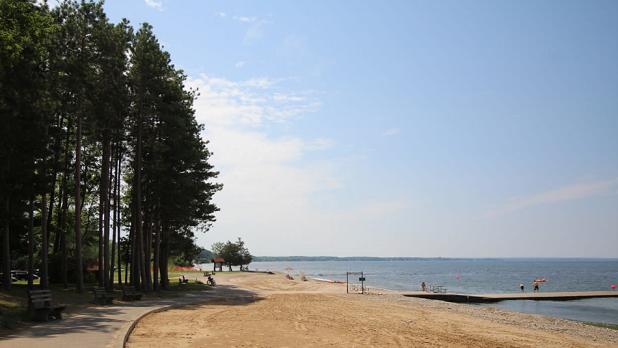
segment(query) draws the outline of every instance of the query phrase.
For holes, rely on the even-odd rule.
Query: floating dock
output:
[[[499,294],[478,294],[472,295],[449,293],[436,293],[420,292],[404,294],[404,296],[439,300],[458,303],[490,303],[508,300],[532,300],[541,301],[545,300],[558,301],[567,301],[592,298],[618,297],[618,291],[592,291],[588,292],[559,292],[537,293],[521,293]]]

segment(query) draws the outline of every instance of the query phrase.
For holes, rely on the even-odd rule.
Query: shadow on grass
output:
[[[6,320],[6,326],[0,329],[0,340],[7,342],[15,341],[15,344],[20,344],[20,339],[61,337],[65,335],[80,334],[105,335],[117,332],[128,321],[134,320],[137,315],[145,311],[169,308],[185,310],[199,310],[198,305],[236,306],[245,305],[261,300],[256,293],[230,285],[220,285],[212,289],[202,284],[194,283],[179,287],[170,286],[166,291],[146,293],[145,300],[132,302],[118,301],[122,296],[122,291],[115,291],[111,294],[118,299],[111,305],[102,306],[92,303],[94,297],[91,290],[79,295],[76,291],[75,287],[67,289],[52,288],[53,303],[66,305],[65,319],[41,323],[27,321],[27,285],[14,287],[10,292],[0,291],[0,310],[2,314],[2,325]],[[95,284],[90,284],[84,288],[90,290]]]

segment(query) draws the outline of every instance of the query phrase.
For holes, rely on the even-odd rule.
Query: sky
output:
[[[106,0],[104,8],[112,23],[127,18],[135,28],[147,21],[176,66],[188,75],[187,88],[199,88],[200,97],[194,105],[198,121],[206,126],[203,136],[213,154],[210,161],[220,173],[217,181],[225,186],[213,199],[220,209],[216,221],[208,233],[197,233],[197,244],[208,249],[214,242],[242,240],[254,256],[495,257],[618,257],[618,10],[618,1],[298,1]]]

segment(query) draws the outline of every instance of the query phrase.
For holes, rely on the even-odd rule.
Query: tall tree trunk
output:
[[[150,259],[151,261],[152,239],[152,227],[153,225],[152,212],[149,212],[148,217],[148,222],[146,231],[145,236],[144,259],[144,263],[146,271],[145,273],[146,277],[145,279],[146,287],[149,292],[153,290],[152,281],[152,277],[150,269],[151,265]]]
[[[65,171],[63,175],[62,185],[64,188],[62,196],[62,204],[60,222],[60,228],[58,232],[61,235],[60,240],[61,264],[61,278],[64,289],[68,288],[68,271],[67,238],[67,226],[68,204],[67,176],[68,172],[68,165],[65,161]]]
[[[132,269],[131,263],[132,261],[130,257],[132,255],[128,255],[126,259],[127,261],[125,265],[125,284],[131,284],[131,280],[130,281],[128,277],[129,273],[129,270]],[[131,236],[133,233],[132,226],[130,229],[128,241],[128,245],[126,247],[126,251],[124,252],[128,253],[132,252],[131,245]]]
[[[61,152],[60,154],[61,146],[61,138],[57,136],[54,146],[54,160],[52,180],[50,187],[52,188],[50,192],[49,208],[48,212],[47,223],[48,223],[47,230],[50,235],[52,231],[53,211],[53,207],[55,202],[56,196],[56,192],[55,188],[56,186],[58,173],[56,169],[60,160]],[[61,116],[57,125],[59,130],[64,122],[64,116]],[[48,126],[46,126],[45,136],[48,137]],[[58,203],[58,209],[61,205],[61,201],[59,198]],[[56,242],[59,241],[58,233],[56,233]],[[55,242],[54,246],[55,248],[54,253],[58,250]],[[62,195],[62,190],[59,193],[60,198]],[[48,236],[49,241],[50,236]]]
[[[75,193],[75,241],[76,245],[75,249],[76,275],[76,292],[82,294],[84,291],[82,257],[82,246],[81,239],[82,241],[81,228],[81,181],[81,143],[82,121],[81,115],[78,115],[77,119],[76,140],[76,158],[75,181],[76,190]],[[81,111],[81,104],[80,109]]]
[[[103,223],[104,209],[103,194],[100,186],[100,201],[98,215],[98,228],[97,232],[98,240],[98,268],[99,270],[97,274],[97,279],[99,283],[99,287],[105,287],[104,277],[103,274],[104,270],[103,239]],[[87,226],[90,226],[88,222]]]
[[[153,276],[153,281],[154,291],[158,291],[160,286],[159,281],[160,258],[161,234],[160,206],[160,198],[158,199],[157,212],[156,226],[155,237],[154,259]]]
[[[143,231],[142,204],[142,136],[143,128],[141,111],[140,109],[138,116],[138,126],[136,150],[136,167],[135,172],[136,182],[135,190],[136,194],[135,209],[135,237],[136,251],[137,253],[135,259],[138,262],[136,271],[138,272],[137,276],[141,275],[141,279],[145,281],[145,267],[139,264],[143,264],[144,257],[143,250],[144,246]]]
[[[47,193],[44,188],[42,195],[42,203],[41,226],[42,230],[41,253],[40,284],[40,288],[45,290],[48,289],[49,280],[48,273],[48,252],[49,244],[48,240],[47,221]]]
[[[8,191],[4,201],[5,208],[4,210],[5,214],[3,230],[3,248],[2,252],[3,260],[2,264],[3,268],[3,272],[9,276],[11,268],[10,265],[10,244],[9,232],[10,206],[10,199]],[[12,287],[12,282],[8,281],[3,281],[3,286],[5,290],[10,291]],[[8,175],[10,172],[10,154],[6,164],[6,174]]]
[[[110,266],[108,278],[109,278],[109,289],[113,288],[114,278],[115,258],[116,252],[115,254],[116,248],[116,225],[115,227],[116,222],[114,220],[114,225],[112,229],[112,242],[111,247]],[[116,210],[115,206],[113,212],[115,218],[116,215]]]
[[[169,283],[168,263],[169,251],[168,243],[169,239],[167,232],[169,228],[169,224],[166,220],[162,222],[163,228],[161,232],[160,264],[161,281],[161,285],[162,289],[166,289],[168,287]]]
[[[121,199],[120,192],[121,194],[121,166],[122,154],[120,150],[120,144],[119,142],[118,149],[117,167],[116,174],[116,180],[117,184],[116,191],[117,202],[115,223],[116,222],[118,246],[118,280],[121,285],[122,283],[122,262],[120,237],[121,227],[120,219]]]
[[[138,220],[138,224],[142,230],[137,247],[138,249],[138,257],[137,257],[139,264],[138,269],[140,280],[141,278],[142,291],[148,291],[146,280],[147,280],[146,275],[146,271],[145,254],[145,242],[143,234],[143,229],[142,222]]]
[[[103,166],[101,176],[101,186],[100,190],[101,198],[101,207],[104,221],[103,222],[103,234],[102,239],[103,245],[103,268],[100,268],[100,273],[103,279],[103,283],[107,290],[112,290],[109,286],[109,264],[110,266],[109,257],[109,227],[110,223],[109,214],[110,211],[109,206],[109,186],[110,176],[109,172],[110,162],[110,156],[111,138],[108,130],[104,130],[103,151]]]
[[[32,275],[34,270],[34,229],[33,225],[34,217],[34,200],[31,196],[29,203],[28,212],[29,216],[28,223],[28,289],[31,290],[33,289],[33,279]],[[10,271],[4,270],[5,277],[4,281],[10,279]]]
[[[116,227],[118,223],[116,216],[117,208],[119,204],[118,199],[119,198],[116,194],[116,190],[118,185],[117,176],[117,167],[116,162],[114,162],[113,179],[113,185],[110,185],[110,190],[109,201],[111,205],[112,197],[114,202],[112,213],[114,217],[114,223],[112,229],[112,234],[111,255],[110,259],[109,282],[109,287],[113,289],[114,277],[115,256],[116,236]],[[114,154],[112,157],[112,159],[116,160],[118,155],[117,150],[115,145],[114,147]],[[110,181],[112,177],[110,173]],[[108,214],[109,217],[109,211]]]
[[[48,289],[48,252],[49,244],[48,239],[49,239],[47,219],[48,218],[47,209],[47,185],[43,184],[41,204],[42,205],[41,220],[41,232],[42,237],[41,246],[41,267],[40,289]],[[46,161],[45,157],[42,164],[42,174],[45,182],[47,174]],[[48,133],[48,126],[45,126],[45,136],[47,139]],[[47,145],[45,145],[45,149],[47,150]],[[30,273],[30,279],[32,274]],[[53,205],[53,198],[52,203]]]
[[[136,204],[134,204],[133,207],[134,212],[132,215],[131,238],[130,237],[131,257],[131,284],[137,287],[137,289],[142,290],[141,286],[140,277],[140,266],[139,268],[141,258],[139,250],[139,244],[136,231],[137,229],[136,225],[138,224],[137,219],[137,213],[135,212]]]
[[[62,223],[63,205],[62,205],[65,192],[64,191],[63,183],[61,182],[60,186],[58,189],[58,195],[59,197],[57,207],[58,225],[56,228],[56,232],[54,238],[53,248],[51,252],[54,254],[59,254],[61,246],[62,233],[58,229]],[[51,217],[48,221],[49,224],[51,224],[53,217]],[[49,205],[53,207],[53,198]],[[53,191],[55,192],[55,186],[51,186]],[[66,176],[66,172],[62,174],[63,178]]]
[[[58,213],[60,227],[56,234],[56,242],[54,243],[53,252],[55,254],[61,253],[61,268],[60,273],[61,280],[65,289],[68,288],[68,278],[67,274],[68,270],[67,263],[67,251],[66,246],[68,207],[68,201],[69,191],[67,185],[67,180],[69,175],[70,155],[70,148],[71,144],[70,139],[70,132],[72,125],[72,119],[68,118],[67,132],[65,141],[62,180],[60,190],[61,203]]]

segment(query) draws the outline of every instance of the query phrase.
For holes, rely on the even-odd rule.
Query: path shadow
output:
[[[165,299],[116,303],[111,305],[87,308],[66,316],[61,320],[54,320],[38,324],[10,335],[0,338],[0,346],[20,346],[20,339],[49,338],[65,336],[70,340],[70,335],[94,334],[98,335],[109,334],[110,339],[124,324],[132,322],[142,314],[153,311],[169,308],[185,310],[199,310],[196,305],[208,303],[212,305],[246,305],[262,299],[255,292],[232,285],[218,285],[213,290],[188,292],[185,296]],[[239,301],[225,301],[226,298],[247,298]],[[217,302],[212,300],[222,300]]]

